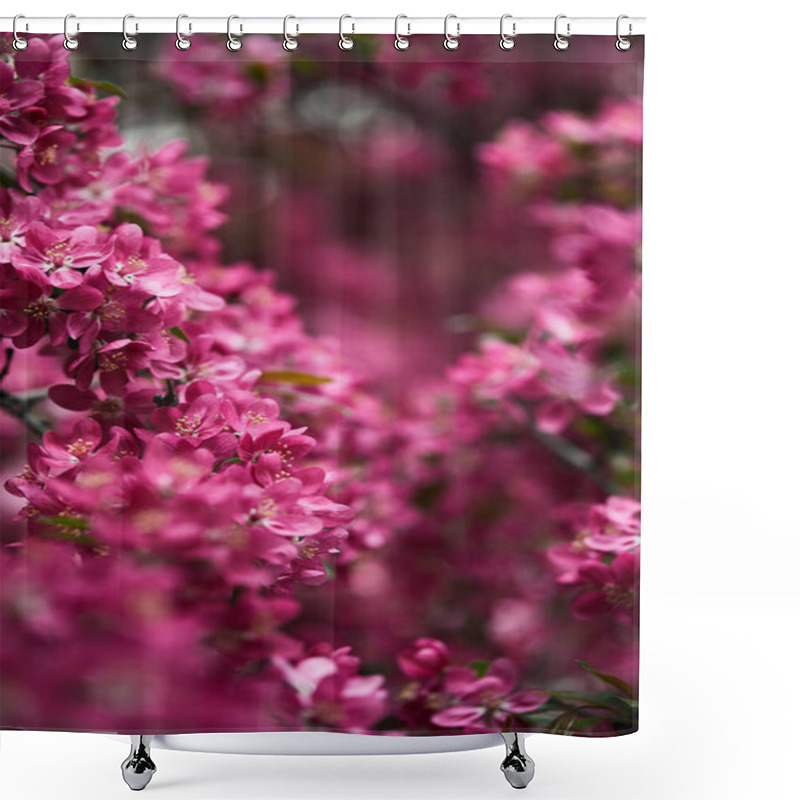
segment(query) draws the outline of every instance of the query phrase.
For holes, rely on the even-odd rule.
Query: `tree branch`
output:
[[[14,348],[8,347],[5,350],[6,359],[3,367],[0,373],[0,383],[6,377],[9,371],[15,352]]]
[[[608,495],[620,494],[620,488],[612,481],[606,477],[596,461],[591,455],[575,444],[562,437],[544,433],[532,425],[531,431],[536,439],[552,453],[569,465],[585,474]]]
[[[40,398],[23,399],[11,394],[4,389],[0,388],[0,407],[12,415],[23,421],[30,430],[40,436],[48,431],[48,427],[42,422],[32,417],[29,413],[31,406],[35,404]]]

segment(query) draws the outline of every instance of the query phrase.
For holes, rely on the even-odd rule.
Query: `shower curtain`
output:
[[[555,49],[552,36],[519,36],[512,51],[499,48],[497,36],[465,36],[451,52],[434,36],[411,36],[408,50],[397,50],[392,36],[360,35],[348,52],[332,36],[305,36],[291,53],[274,36],[245,36],[239,52],[228,52],[224,37],[196,34],[182,52],[171,35],[142,35],[135,50],[123,50],[118,34],[85,34],[71,53],[60,36],[31,36],[22,52],[0,35],[0,192],[2,524],[0,555],[0,728],[131,733],[325,731],[424,736],[510,731],[609,736],[636,731],[639,538],[640,256],[643,38],[621,53],[613,36],[574,37],[567,50]]]

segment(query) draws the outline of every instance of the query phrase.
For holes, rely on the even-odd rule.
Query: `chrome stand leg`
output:
[[[131,735],[131,749],[129,755],[123,762],[121,766],[123,778],[128,786],[135,791],[139,791],[145,788],[149,783],[157,768],[150,755],[150,745],[154,737],[153,735]]]
[[[510,785],[517,789],[524,789],[534,777],[535,767],[533,760],[529,757],[525,750],[523,734],[514,733],[500,733],[506,745],[506,756],[501,765],[501,769]]]

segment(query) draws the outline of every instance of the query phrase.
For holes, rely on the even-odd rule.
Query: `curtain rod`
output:
[[[572,17],[559,15],[558,26],[562,34],[577,35],[617,35],[617,17]],[[500,17],[460,17],[451,14],[447,29],[455,35],[498,34],[500,30]],[[341,24],[346,34],[395,34],[396,17],[351,17],[347,15]],[[300,34],[340,34],[340,17],[298,17],[289,18],[288,29],[292,36]],[[122,17],[87,17],[76,15],[69,18],[69,31],[71,35],[83,33],[122,33]],[[232,29],[238,37],[244,34],[284,34],[285,17],[243,17],[237,17]],[[554,34],[555,17],[520,17],[505,15],[504,30],[518,34]],[[142,17],[130,16],[127,25],[128,34],[176,33],[176,17]],[[19,17],[17,22],[17,34],[55,34],[64,32],[65,17]],[[229,17],[198,17],[182,14],[180,25],[182,33],[227,33]],[[402,35],[429,34],[444,34],[446,20],[442,17],[413,17],[401,16],[399,24]],[[645,31],[645,17],[628,17],[622,24],[622,36],[642,35]],[[12,32],[14,17],[0,17],[0,31]]]

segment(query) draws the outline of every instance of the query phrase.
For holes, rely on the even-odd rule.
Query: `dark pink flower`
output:
[[[102,300],[102,294],[94,288],[80,285],[62,292],[56,298],[52,297],[52,287],[44,282],[44,276],[29,272],[30,280],[9,281],[0,291],[0,334],[11,337],[15,346],[24,349],[34,345],[48,332],[53,345],[63,344],[66,339],[70,312],[88,311],[99,306]]]
[[[16,80],[14,74],[14,69],[10,64],[0,61],[0,135],[12,142],[19,145],[30,145],[39,136],[39,130],[33,123],[21,116],[11,112],[17,112],[37,102],[44,95],[44,87],[42,83],[36,80]]]
[[[248,430],[240,439],[236,452],[243,461],[258,461],[260,474],[269,473],[274,477],[290,475],[293,463],[314,449],[315,441],[312,437],[305,435],[305,428],[293,430],[287,422],[277,421],[271,424],[264,425],[252,431]]]
[[[142,230],[137,224],[123,224],[116,229],[113,239],[113,251],[103,265],[104,274],[111,284],[123,287],[134,286],[150,295],[158,297],[173,297],[183,292],[182,271],[178,262],[162,252],[156,240],[144,237]]]
[[[189,58],[179,58],[173,50],[165,49],[163,56],[157,63],[157,72],[171,84],[181,100],[225,123],[235,123],[244,114],[251,114],[258,108],[282,97],[288,90],[289,64],[282,49],[270,38],[255,39],[246,53],[241,53],[242,58],[231,58],[228,53],[220,55],[215,49],[213,42],[198,38],[193,43],[192,51]]]
[[[423,637],[417,639],[411,648],[405,649],[398,654],[397,660],[401,670],[407,676],[417,679],[425,679],[433,677],[439,674],[448,666],[450,659],[449,649],[441,640]]]
[[[431,722],[441,727],[489,730],[500,730],[510,716],[532,712],[546,702],[548,695],[532,690],[514,690],[517,680],[516,670],[508,659],[497,659],[489,667],[483,677],[477,677],[473,670],[463,667],[451,667],[445,674],[444,690],[457,703],[431,716]]]
[[[68,88],[64,85],[70,73],[69,54],[59,43],[58,38],[54,36],[40,37],[36,36],[28,38],[28,46],[25,50],[14,53],[14,62],[19,79],[41,81],[48,91],[56,91]]]
[[[381,675],[362,676],[357,674],[359,663],[358,659],[350,655],[350,647],[334,649],[327,645],[318,645],[310,650],[309,654],[294,664],[279,656],[273,660],[275,665],[293,691],[310,724],[353,732],[365,731],[383,714],[388,693],[383,686],[385,680]]]
[[[551,184],[564,176],[571,164],[570,154],[561,142],[546,134],[540,132],[531,123],[521,120],[513,120],[506,125],[494,141],[480,145],[477,154],[479,162],[486,168],[486,175],[494,182],[512,182],[526,189],[538,189]]]
[[[25,232],[35,220],[39,219],[43,213],[42,203],[36,196],[20,196],[4,188],[0,188],[0,264],[10,263],[15,253],[19,252],[25,245]]]
[[[215,436],[221,432],[226,423],[220,412],[220,403],[214,392],[199,393],[190,402],[177,407],[158,408],[153,414],[151,420],[155,430],[168,431],[176,437],[181,437],[200,443]]]
[[[309,536],[320,532],[324,524],[321,518],[302,503],[304,486],[301,481],[295,478],[284,478],[265,486],[256,506],[251,510],[251,519],[274,534],[291,538]],[[259,476],[257,464],[254,473],[257,480]]]
[[[328,580],[328,571],[326,567],[326,558],[338,556],[341,552],[342,545],[347,537],[347,531],[337,527],[327,529],[315,534],[307,536],[297,543],[297,556],[289,565],[290,572],[285,574],[285,580],[295,580],[306,585],[313,586],[320,585]]]
[[[638,548],[641,540],[641,503],[631,498],[616,496],[610,496],[604,505],[596,505],[591,508],[584,541],[587,546],[601,552],[620,553]]]
[[[88,456],[95,452],[100,445],[103,437],[100,425],[92,419],[79,421],[71,435],[63,436],[53,432],[48,432],[43,435],[41,463],[48,467],[49,475],[56,476],[68,470],[73,468]]]
[[[25,249],[15,254],[12,260],[13,265],[26,277],[33,273],[45,274],[52,285],[57,288],[66,289],[80,285],[83,281],[83,273],[79,271],[100,263],[110,252],[113,246],[112,241],[100,242],[98,230],[91,226],[81,226],[71,230],[58,231],[41,222],[33,222],[26,234]]]
[[[566,344],[577,344],[596,337],[599,331],[585,320],[594,292],[594,286],[584,271],[574,268],[550,275],[533,272],[520,273],[504,283],[483,306],[484,312],[494,324],[526,335],[532,328],[537,335],[548,334]]]
[[[556,434],[561,432],[569,425],[578,409],[590,414],[603,416],[610,413],[614,408],[620,396],[602,376],[598,376],[596,368],[581,354],[568,350],[565,346],[553,339],[548,339],[534,346],[533,350],[540,362],[541,390],[535,390],[534,394],[541,394],[545,399],[536,407],[536,420],[538,428],[546,433]]]
[[[574,540],[549,548],[547,553],[549,561],[559,570],[558,583],[570,585],[581,582],[580,568],[591,561],[600,561],[607,554],[618,554],[638,550],[640,543],[641,521],[641,507],[639,502],[631,498],[611,495],[605,503],[587,507],[581,504],[564,508],[558,513],[574,530]]]
[[[144,342],[124,338],[113,341],[72,360],[67,367],[68,374],[74,375],[77,388],[84,390],[88,389],[96,372],[100,372],[100,384],[107,394],[121,397],[133,373],[147,365],[152,346]]]
[[[638,553],[625,552],[617,555],[609,565],[596,561],[589,562],[578,568],[578,582],[585,590],[573,602],[571,608],[573,614],[580,619],[587,619],[608,614],[625,619],[630,617],[635,609],[639,561]]]
[[[260,398],[254,401],[251,392],[244,392],[238,393],[233,391],[228,393],[221,399],[220,410],[229,429],[240,435],[248,433],[252,434],[265,427],[273,424],[278,420],[279,410],[277,403],[273,400],[268,398]]]
[[[58,183],[64,176],[65,172],[66,154],[76,138],[75,134],[65,130],[59,125],[52,125],[45,128],[33,142],[25,146],[17,158],[17,179],[20,185],[28,192],[34,191],[32,179],[46,185]]]
[[[142,398],[142,391],[136,392],[130,391],[122,398],[107,394],[100,386],[93,389],[79,389],[73,383],[52,385],[48,391],[49,398],[59,407],[73,411],[85,412],[107,425],[111,423],[124,424],[129,428],[135,427],[139,422],[139,417],[151,411],[153,406],[152,389],[144,392],[144,402]]]

